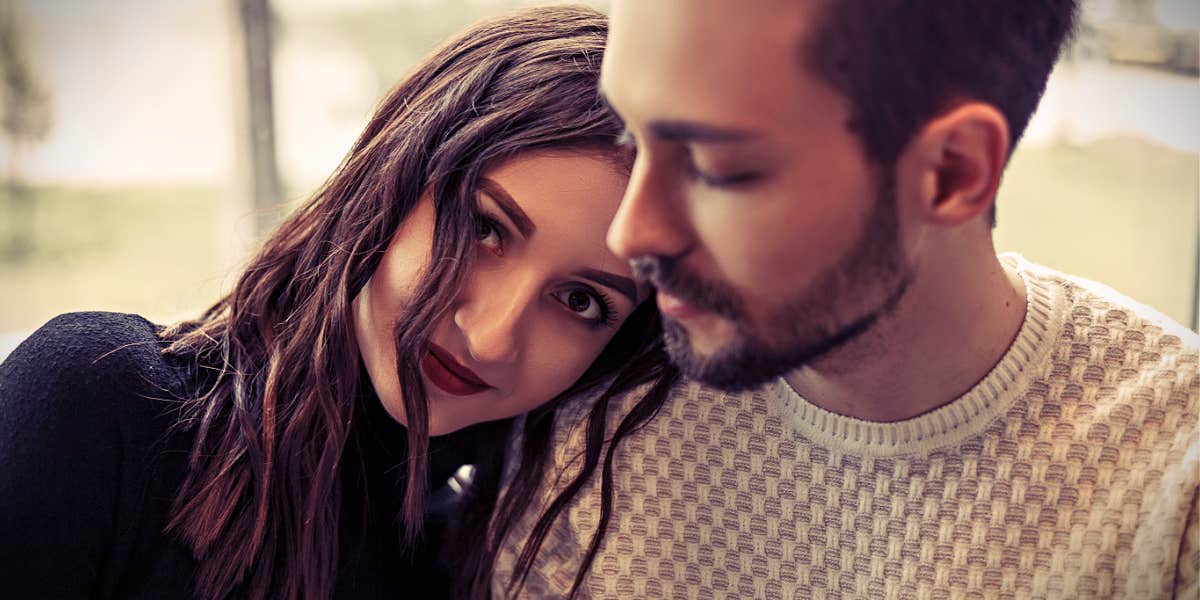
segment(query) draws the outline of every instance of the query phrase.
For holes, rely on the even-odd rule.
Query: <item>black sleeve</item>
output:
[[[102,571],[111,559],[117,533],[117,513],[124,482],[128,482],[124,422],[131,388],[144,387],[146,365],[153,365],[159,353],[151,325],[139,317],[106,313],[75,313],[54,318],[21,344],[0,367],[0,579],[15,597],[91,598],[101,584]]]

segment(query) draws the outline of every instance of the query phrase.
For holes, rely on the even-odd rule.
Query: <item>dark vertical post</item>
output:
[[[249,162],[245,170],[254,205],[256,234],[260,235],[273,226],[279,205],[283,198],[276,160],[272,83],[272,17],[268,0],[236,0],[240,17],[245,69],[247,119],[245,129],[236,134],[247,138],[244,142],[248,151],[244,156]]]

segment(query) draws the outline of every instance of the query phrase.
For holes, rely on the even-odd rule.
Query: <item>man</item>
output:
[[[1200,554],[1197,335],[1113,291],[994,251],[991,237],[996,193],[1007,158],[1026,126],[1074,20],[1076,6],[1067,0],[983,1],[615,0],[601,88],[624,120],[638,152],[629,189],[609,233],[609,245],[657,289],[668,351],[691,381],[678,387],[643,428],[615,443],[612,518],[578,591],[592,597],[922,598],[927,597],[1196,597]],[[600,487],[595,476],[548,535],[522,589],[534,595],[566,596],[585,560],[600,511]],[[559,468],[569,469],[580,448],[575,419],[559,421]],[[501,557],[497,581],[508,581],[524,538],[513,535]],[[628,412],[636,393],[613,413]],[[521,533],[539,516],[532,508]]]

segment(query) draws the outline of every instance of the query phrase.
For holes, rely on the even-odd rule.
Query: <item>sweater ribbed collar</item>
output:
[[[850,454],[881,457],[922,454],[957,444],[982,432],[996,418],[1005,414],[1024,393],[1040,365],[1044,365],[1063,325],[1066,297],[1063,289],[1046,278],[1030,273],[1038,268],[1017,254],[1002,254],[1000,259],[1019,273],[1026,287],[1026,311],[1024,320],[1012,344],[994,368],[966,394],[936,409],[908,420],[893,422],[871,422],[830,412],[805,400],[782,378],[768,388],[771,402],[779,412],[785,424],[790,424],[798,435],[830,448]]]

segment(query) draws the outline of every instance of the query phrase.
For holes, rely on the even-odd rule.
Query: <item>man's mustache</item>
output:
[[[739,319],[741,314],[736,295],[716,284],[706,281],[687,272],[679,265],[677,258],[654,255],[647,255],[632,259],[630,263],[635,279],[649,284],[661,292],[677,297],[701,309],[732,319]]]

